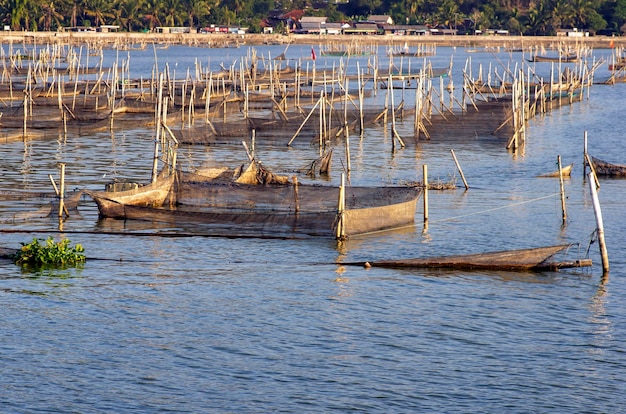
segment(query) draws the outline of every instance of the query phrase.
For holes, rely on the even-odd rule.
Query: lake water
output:
[[[429,193],[429,229],[423,230],[421,203],[413,227],[350,239],[340,245],[329,239],[292,240],[218,237],[143,223],[98,220],[95,204],[85,197],[59,233],[56,218],[20,218],[47,203],[48,199],[4,200],[0,206],[1,246],[15,248],[34,237],[63,236],[83,245],[89,258],[83,268],[29,273],[7,261],[0,262],[0,411],[15,413],[50,412],[513,412],[621,412],[625,403],[626,356],[623,345],[626,338],[626,223],[622,209],[626,200],[626,180],[602,179],[599,192],[611,268],[609,276],[603,278],[598,243],[590,244],[596,225],[588,184],[582,174],[583,135],[588,132],[590,154],[611,162],[626,163],[624,100],[626,84],[592,86],[589,98],[530,121],[524,155],[509,153],[504,145],[454,137],[448,142],[426,142],[391,152],[389,133],[382,126],[369,128],[362,140],[351,137],[352,184],[380,185],[422,180],[422,166],[427,163],[430,181],[457,176],[458,189]],[[154,133],[139,127],[126,131],[2,144],[0,193],[51,193],[48,173],[58,178],[58,163],[66,163],[67,188],[100,189],[113,178],[149,179]],[[337,262],[435,256],[542,246],[575,242],[568,255],[592,258],[594,267],[541,273],[429,270],[398,270],[341,266]],[[215,68],[248,53],[247,49],[198,49],[174,46],[157,52],[161,71],[166,63],[182,76],[196,59]],[[235,165],[246,160],[241,145],[182,147],[178,161],[184,166]],[[258,157],[278,172],[293,172],[317,157],[317,149],[303,145],[292,148],[259,146]],[[564,164],[576,163],[571,178],[565,180],[567,223],[562,226],[558,179],[536,178],[555,169],[558,154]],[[460,49],[438,48],[432,66],[447,65],[453,55],[455,84],[459,86],[464,62],[471,55]],[[155,50],[131,52],[131,76],[149,75]],[[449,149],[454,149],[471,189],[464,191]],[[497,61],[492,53],[472,53],[473,66]],[[310,56],[310,46],[292,46],[287,55]],[[499,54],[496,59],[506,62],[521,63],[521,54]],[[329,185],[338,184],[340,167],[337,155]],[[284,47],[258,47],[259,53],[279,55]],[[413,124],[400,123],[398,131],[408,137]],[[538,72],[549,73],[550,64],[535,64]],[[597,50],[596,58],[607,57],[611,51]],[[609,74],[606,65],[598,69],[597,76]],[[115,60],[115,51],[106,51],[106,59]]]

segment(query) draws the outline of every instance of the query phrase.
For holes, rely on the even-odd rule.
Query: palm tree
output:
[[[111,9],[111,3],[107,0],[86,0],[84,12],[86,16],[94,18],[93,24],[97,27],[103,24],[106,24],[106,18],[113,19],[115,16]]]
[[[182,26],[184,19],[185,14],[178,0],[163,0],[163,10],[165,18],[164,21],[165,25],[173,27],[176,26]]]
[[[183,7],[187,13],[188,19],[188,24],[190,28],[194,28],[194,19],[198,17],[198,21],[202,17],[210,14],[210,6],[206,0],[183,0]]]
[[[573,23],[573,9],[571,5],[570,0],[555,0],[550,13],[550,21],[555,29],[561,28],[569,25]]]
[[[456,19],[459,13],[459,8],[457,2],[453,0],[443,0],[438,10],[439,21],[444,25],[451,29],[455,26]]]
[[[158,26],[162,26],[162,11],[164,7],[164,4],[162,0],[145,0],[141,8],[144,12],[143,19],[146,20],[151,31]]]
[[[132,32],[134,27],[140,26],[140,19],[139,15],[141,6],[140,0],[117,0],[117,4],[115,8],[119,11],[118,23],[120,26],[125,27],[127,31]]]
[[[547,10],[543,1],[539,1],[534,7],[532,7],[529,11],[526,24],[525,25],[526,29],[526,33],[532,35],[542,34],[546,34],[546,23],[549,15],[549,11]]]
[[[9,17],[10,21],[10,25],[13,30],[19,30],[23,28],[29,31],[31,18],[34,15],[32,10],[34,6],[31,0],[11,0],[7,2],[6,7],[11,15]]]
[[[39,19],[38,23],[43,26],[43,30],[47,31],[51,30],[53,20],[57,28],[61,26],[61,21],[64,21],[64,16],[56,10],[53,2],[41,4],[41,7],[43,15]]]
[[[596,7],[594,0],[570,0],[571,7],[572,11],[573,22],[575,26],[582,28],[587,27],[587,23],[589,22],[589,18],[591,14],[595,13]]]
[[[409,17],[414,18],[416,18],[418,10],[423,6],[424,2],[424,0],[407,0],[407,5],[406,10],[408,11]]]

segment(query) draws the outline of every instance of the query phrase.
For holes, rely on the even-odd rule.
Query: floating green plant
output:
[[[38,269],[45,268],[63,268],[78,265],[84,263],[86,259],[82,245],[77,244],[73,247],[70,246],[70,240],[66,239],[56,242],[52,236],[45,240],[45,244],[40,243],[43,239],[34,238],[33,241],[27,244],[23,243],[21,248],[13,257],[14,263],[23,267]]]

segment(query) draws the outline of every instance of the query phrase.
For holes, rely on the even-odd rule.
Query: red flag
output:
[[[312,46],[311,52],[311,56],[312,60],[316,60],[316,55],[313,47]]]

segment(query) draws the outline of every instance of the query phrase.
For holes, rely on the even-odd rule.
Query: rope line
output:
[[[455,220],[462,218],[485,213],[487,212],[494,211],[510,207],[521,205],[554,197],[560,196],[560,192],[556,193],[521,202],[503,206],[497,207],[490,209],[463,215],[440,219],[431,221],[429,218],[429,223],[436,223]],[[372,231],[365,233],[357,235],[352,236],[351,238],[356,238],[361,236],[372,235],[374,234],[400,230],[410,228],[414,228],[418,226],[418,223],[414,223],[403,226],[395,227],[391,229],[387,229]]]
[[[437,220],[429,221],[430,223],[434,223],[448,221],[456,220],[462,218],[494,211],[516,206],[527,204],[533,202],[538,201],[552,197],[560,196],[560,193],[552,194],[521,202],[507,205],[493,208],[485,210],[452,217]]]

